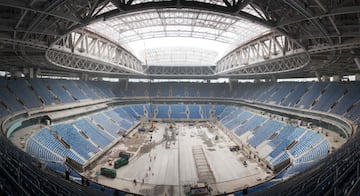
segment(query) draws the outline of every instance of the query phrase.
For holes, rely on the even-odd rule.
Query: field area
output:
[[[209,184],[213,193],[232,192],[239,189],[261,183],[265,178],[269,178],[271,174],[269,174],[255,162],[244,157],[241,151],[230,151],[230,147],[237,146],[228,136],[215,125],[208,123],[191,124],[187,123],[178,123],[174,124],[160,123],[155,123],[155,128],[153,132],[137,132],[137,130],[125,138],[123,142],[112,149],[97,162],[97,166],[90,171],[86,172],[89,177],[94,178],[101,184],[123,190],[128,190],[136,193],[154,195],[164,194],[171,195],[184,195],[188,190],[191,184],[202,182]],[[116,170],[117,174],[115,179],[107,178],[96,173],[102,167],[113,168],[112,165],[121,150],[134,154],[129,160],[129,164]]]

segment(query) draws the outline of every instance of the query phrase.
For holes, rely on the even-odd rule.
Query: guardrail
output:
[[[38,168],[39,162],[21,150],[17,148],[7,140],[4,134],[6,131],[2,130],[0,137],[0,146],[1,160],[0,168],[14,183],[21,187],[19,190],[27,195],[31,195],[33,191],[38,191],[45,194],[85,195],[94,190],[71,183],[51,174],[44,174],[44,171]],[[214,103],[230,105],[244,105],[248,106],[301,117],[313,118],[322,122],[333,125],[344,131],[345,136],[350,137],[351,143],[350,148],[347,143],[341,148],[333,154],[326,158],[329,162],[328,166],[332,163],[337,164],[338,158],[338,151],[347,153],[353,150],[353,145],[359,146],[354,138],[358,138],[359,134],[355,131],[355,127],[348,120],[338,116],[322,112],[292,108],[280,106],[276,106],[269,104],[256,103],[251,101],[229,98],[211,98],[207,97],[197,98],[186,97],[180,98],[179,97],[173,98],[165,97],[163,98],[157,98],[155,102],[164,103],[164,102],[171,103],[181,102],[198,103]],[[115,104],[143,103],[149,101],[148,97],[133,98],[119,98],[109,101],[108,104],[117,105]],[[24,117],[24,113],[19,113],[13,116],[8,117],[2,124],[2,128],[9,128],[20,119]],[[348,160],[357,165],[349,167],[344,166],[347,173],[359,167],[359,161],[354,162],[354,157],[348,156],[349,158],[341,160]],[[346,174],[337,174],[338,184],[346,179],[342,177]],[[322,182],[328,178],[322,179],[320,171],[315,178]],[[40,109],[38,113],[44,115]],[[353,152],[360,155],[360,151]],[[288,187],[286,183],[282,187]],[[308,190],[305,186],[302,190]],[[359,178],[359,171],[356,176]],[[26,188],[31,185],[31,189]],[[325,168],[321,171],[327,171]],[[320,166],[316,165],[312,168]],[[117,190],[113,190],[115,193]]]

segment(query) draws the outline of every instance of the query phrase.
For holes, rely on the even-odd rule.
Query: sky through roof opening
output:
[[[146,10],[139,12],[116,16],[106,20],[89,25],[89,29],[119,43],[123,47],[130,51],[146,65],[165,66],[214,66],[218,60],[232,50],[245,43],[269,31],[269,29],[260,25],[241,18],[208,11],[188,9],[179,9],[168,8],[164,9],[156,9]]]

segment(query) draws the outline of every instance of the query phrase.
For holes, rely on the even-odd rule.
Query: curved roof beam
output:
[[[117,44],[105,38],[86,30],[79,29],[68,34],[58,41],[53,44],[46,52],[46,57],[49,62],[59,67],[80,71],[97,73],[118,74],[137,74],[142,75],[144,72],[141,62],[129,52]]]
[[[282,73],[288,72],[300,69],[306,66],[310,61],[310,55],[299,45],[291,39],[282,35],[270,33],[248,43],[234,50],[218,61],[216,66],[215,73],[220,76],[224,76],[228,77],[246,75],[264,75]]]
[[[114,17],[103,22],[99,22],[88,26],[90,28],[101,34],[110,34],[106,31],[111,29],[112,39],[121,40],[120,43],[126,43],[134,41],[159,37],[197,37],[227,43],[233,43],[238,40],[246,40],[250,37],[254,38],[253,34],[261,34],[265,28],[261,25],[255,24],[246,20],[239,19],[238,17],[228,16],[224,14],[215,13],[207,11],[202,11],[190,9],[154,9],[141,12],[141,14],[135,13],[124,15]]]
[[[288,18],[278,22],[277,24],[276,22],[276,27],[281,27],[286,25],[290,25],[306,21],[310,19],[318,19],[326,17],[331,17],[339,15],[352,14],[356,13],[355,14],[360,12],[360,6],[349,6],[345,7],[337,7],[326,11],[325,13],[315,14],[310,17],[306,17],[302,15],[297,15],[291,18]]]
[[[299,13],[307,18],[313,18],[314,13],[305,6],[295,1],[289,0],[283,0],[283,1]],[[328,37],[329,33],[327,29],[324,27],[322,23],[320,23],[318,19],[309,19],[309,20],[320,32],[320,33],[324,35],[330,44],[333,44],[332,38]]]
[[[12,0],[11,1],[7,0],[0,0],[0,6],[9,7],[15,8],[23,10],[27,12],[29,11],[39,13],[44,15],[51,16],[69,21],[77,23],[81,23],[81,18],[78,18],[74,16],[66,14],[57,10],[47,10],[49,9],[42,10],[38,8],[34,7],[33,7],[22,1]],[[65,2],[66,1],[62,2],[65,3]]]
[[[104,12],[92,17],[90,17],[84,21],[84,26],[95,22],[101,20],[106,20],[113,17],[125,14],[147,10],[151,9],[174,8],[184,8],[200,10],[209,11],[240,17],[270,28],[273,27],[273,23],[262,18],[257,17],[241,10],[252,1],[249,0],[235,1],[231,3],[226,0],[224,2],[225,6],[221,5],[203,2],[197,1],[176,0],[148,2],[133,4],[134,1],[129,1],[125,2],[117,0],[110,0],[110,2],[114,4],[117,9],[114,9]]]

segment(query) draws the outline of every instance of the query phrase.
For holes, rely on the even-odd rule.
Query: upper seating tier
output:
[[[359,120],[360,112],[358,108],[360,97],[360,81],[346,83],[336,82],[290,82],[268,83],[241,83],[237,84],[235,89],[230,90],[229,84],[224,83],[220,84],[206,83],[177,83],[173,82],[163,83],[128,83],[126,90],[121,83],[89,81],[41,79],[26,79],[8,80],[0,77],[0,102],[1,108],[0,117],[4,116],[12,112],[18,112],[27,109],[32,109],[47,105],[71,103],[87,99],[98,99],[120,97],[144,97],[148,96],[159,97],[192,97],[237,98],[271,104],[329,112],[346,117],[357,123]],[[222,112],[224,106],[216,106],[208,108],[202,107],[194,113],[192,106],[176,113],[177,108],[168,108],[167,112],[157,114],[165,118],[186,118],[188,115],[205,118],[216,117]],[[144,108],[132,108],[134,113],[143,116],[153,117],[155,109],[149,105]]]

